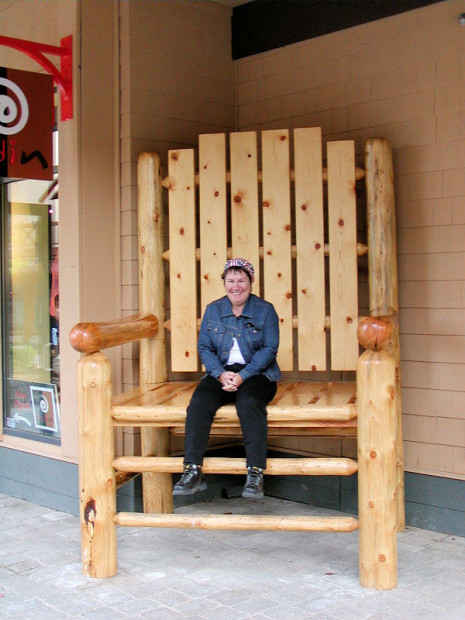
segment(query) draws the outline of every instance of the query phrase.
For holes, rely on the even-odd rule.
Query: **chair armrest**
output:
[[[93,323],[89,322],[76,324],[71,330],[69,338],[72,347],[76,350],[82,353],[92,353],[107,348],[154,336],[158,329],[158,319],[152,314],[144,315],[133,315],[123,319],[118,319],[113,321]]]

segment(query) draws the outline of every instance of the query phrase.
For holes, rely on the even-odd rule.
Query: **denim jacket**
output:
[[[281,374],[276,359],[279,343],[279,322],[277,314],[272,304],[252,294],[250,294],[240,316],[236,317],[233,312],[230,300],[225,296],[209,304],[206,309],[202,320],[198,342],[198,351],[202,362],[210,375],[217,379],[224,371],[235,336],[246,365],[239,373],[244,382],[254,375],[263,374],[271,381],[279,381]]]

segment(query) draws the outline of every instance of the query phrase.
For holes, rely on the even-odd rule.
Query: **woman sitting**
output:
[[[207,372],[195,390],[187,409],[185,432],[184,472],[174,487],[172,495],[190,495],[207,488],[202,471],[203,459],[215,413],[222,405],[235,403],[243,434],[247,468],[247,476],[242,496],[252,498],[263,498],[263,471],[266,467],[267,437],[267,415],[266,406],[276,394],[276,384],[281,375],[276,359],[279,343],[279,323],[277,314],[272,304],[251,293],[254,277],[254,269],[251,263],[241,258],[235,258],[227,261],[222,275],[226,295],[207,306],[201,325],[198,343],[199,356]]]

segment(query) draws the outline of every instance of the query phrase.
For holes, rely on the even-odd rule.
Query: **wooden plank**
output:
[[[239,132],[230,134],[231,197],[231,220],[232,256],[245,258],[253,264],[255,269],[255,281],[253,286],[255,294],[260,295],[259,228],[257,157],[257,141],[256,132]]]
[[[140,340],[139,372],[140,386],[147,386],[166,381],[168,373],[166,354],[166,338],[163,324],[165,319],[165,285],[164,266],[162,258],[164,239],[163,203],[160,180],[161,164],[160,157],[153,153],[142,153],[138,160],[138,247],[139,269],[139,310],[142,314],[153,313],[158,320],[158,329],[153,338]]]
[[[362,586],[380,589],[391,589],[397,585],[397,512],[396,508],[397,496],[396,453],[397,411],[395,383],[396,363],[393,357],[386,351],[367,350],[360,356],[357,372],[357,392],[359,396],[358,445],[359,472],[358,477],[358,503],[361,525],[359,543],[359,560],[360,582]]]
[[[294,129],[295,171],[296,256],[297,282],[297,303],[299,320],[298,331],[298,362],[299,370],[326,370],[325,298],[323,197],[321,128]]]
[[[357,462],[351,459],[342,457],[308,458],[267,458],[266,475],[351,475],[357,471]],[[144,471],[182,473],[184,465],[182,457],[153,457],[125,456],[114,459],[113,466],[117,472],[135,473]],[[243,474],[246,470],[246,458],[205,457],[203,464],[203,473],[208,474]]]
[[[319,407],[338,408],[346,407],[347,405],[355,403],[356,397],[356,387],[354,383],[350,382],[335,382],[331,384],[328,384],[328,388],[322,391],[319,400],[314,404]]]
[[[317,428],[311,425],[303,424],[299,426],[279,427],[275,428],[271,425],[268,429],[268,437],[289,437],[293,438],[297,437],[326,438],[346,438],[355,439],[357,434],[357,427],[349,422],[342,427],[339,421],[335,427],[328,428],[322,425]],[[213,426],[211,432],[211,436],[218,438],[241,437],[241,431],[235,433],[226,431],[225,433],[221,428]],[[171,428],[170,431],[174,436],[183,436],[184,432],[183,428]]]
[[[269,130],[262,132],[263,205],[264,284],[264,297],[273,304],[279,317],[280,325],[280,343],[278,355],[278,363],[283,371],[293,370],[292,298],[291,259],[291,222],[290,199],[289,148],[289,132],[285,130]]]
[[[288,390],[279,398],[275,397],[272,403],[279,407],[295,406],[298,407],[308,406],[320,397],[321,393],[327,389],[327,384],[323,383],[303,382],[299,382],[294,385],[292,389]]]
[[[328,208],[330,259],[330,301],[331,323],[331,362],[333,370],[354,370],[357,365],[359,347],[357,337],[358,313],[356,224],[355,166],[354,141],[337,141],[327,143],[328,175]]]
[[[142,313],[152,313],[159,319],[159,328],[153,338],[145,338],[140,341],[139,370],[139,384],[141,388],[147,388],[153,385],[167,380],[168,370],[167,365],[165,329],[163,325],[165,318],[165,271],[162,257],[164,242],[164,227],[162,189],[160,181],[161,173],[161,161],[159,155],[152,153],[142,153],[138,160],[138,246],[139,268],[139,308]],[[172,512],[172,480],[168,474],[143,473],[142,478],[144,512]],[[169,454],[169,431],[163,428],[141,428],[141,454],[162,456]]]
[[[173,371],[196,371],[198,366],[197,359],[197,330],[196,269],[195,252],[196,248],[195,189],[194,149],[169,151],[169,173],[172,183],[169,193],[169,232],[171,256],[170,265],[170,285],[171,335],[171,365]]]
[[[370,302],[370,314],[375,316],[380,315],[387,315],[398,311],[398,273],[397,262],[394,178],[391,146],[385,138],[371,138],[365,143],[365,161],[367,168],[366,185],[367,199],[368,238],[370,250],[368,254]],[[391,343],[387,349],[395,359],[397,366],[396,374],[397,430],[397,523],[398,531],[405,529],[405,503],[403,447],[401,381],[399,334],[398,321]]]
[[[113,429],[109,415],[111,399],[111,365],[107,357],[100,352],[81,356],[77,366],[78,384],[81,388],[78,392],[79,424],[79,475],[82,571],[84,576],[96,578],[107,578],[117,573],[117,540],[114,519],[116,511],[115,473],[112,464],[114,457],[114,442]]]
[[[226,169],[225,134],[208,134],[199,136],[199,147],[200,207],[200,276],[201,298],[201,315],[203,315],[206,305],[212,301],[224,295],[223,283],[220,277],[227,259]]]
[[[278,385],[277,395],[267,407],[269,421],[276,420],[286,421],[285,415],[289,415],[289,421],[300,419],[332,419],[349,420],[355,415],[355,382],[338,382],[332,383],[299,381],[295,382],[282,381]],[[197,384],[197,381],[187,382],[178,381],[161,384],[152,390],[145,392],[138,390],[129,391],[127,398],[115,397],[112,403],[112,414],[117,421],[123,420],[125,415],[136,415],[146,423],[152,414],[159,422],[163,419],[171,420],[184,419],[186,407]],[[236,420],[235,406],[231,405],[220,408],[214,422]]]
[[[311,516],[246,515],[188,514],[160,514],[126,513],[120,512],[115,515],[115,523],[121,526],[137,527],[155,527],[201,529],[238,530],[260,530],[348,532],[358,529],[358,520],[353,517]]]

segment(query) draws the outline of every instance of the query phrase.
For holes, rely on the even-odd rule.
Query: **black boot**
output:
[[[265,497],[264,496],[263,469],[258,467],[253,467],[249,466],[247,469],[247,477],[241,497],[258,499]]]
[[[197,492],[205,490],[207,487],[202,471],[202,466],[188,463],[189,464],[185,464],[183,473],[179,481],[174,486],[173,491],[173,495],[179,496],[180,495],[191,495]]]

